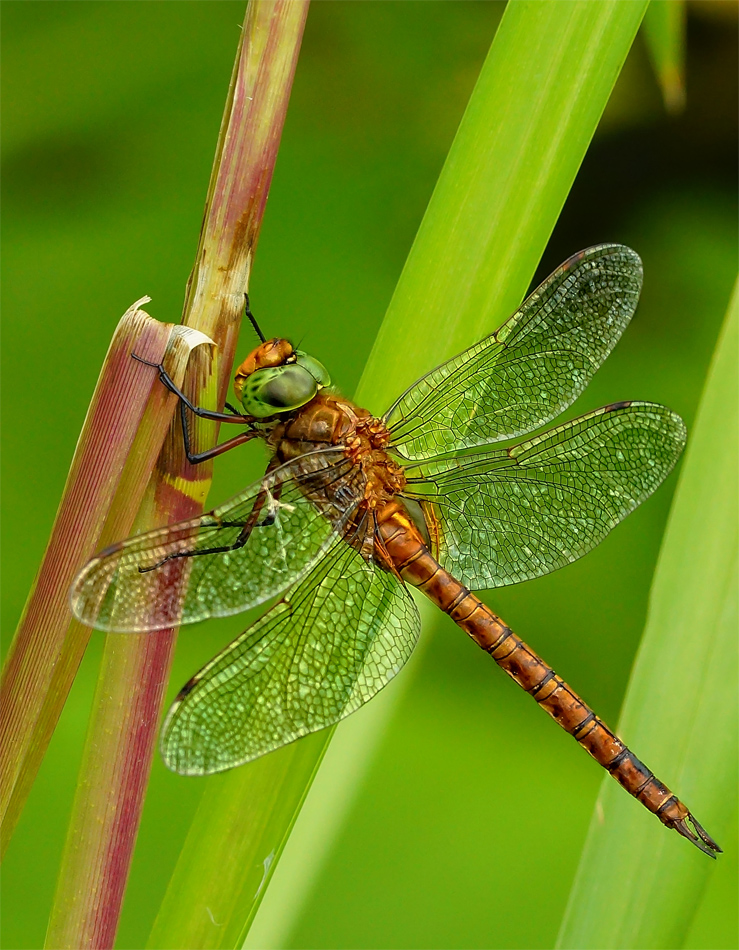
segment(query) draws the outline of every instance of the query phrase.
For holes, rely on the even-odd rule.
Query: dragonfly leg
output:
[[[138,568],[139,573],[148,573],[161,567],[166,563],[170,561],[183,558],[226,553],[240,549],[247,543],[255,526],[260,526],[259,517],[269,492],[268,488],[264,488],[257,494],[251,512],[245,522],[232,522],[222,521],[219,527],[240,527],[241,530],[235,541],[230,544],[197,550],[175,552],[166,556],[151,566]],[[268,467],[267,474],[276,466],[273,460]],[[273,523],[274,518],[268,524]]]
[[[241,527],[241,532],[235,541],[231,544],[198,550],[192,550],[177,552],[168,555],[149,567],[138,567],[139,573],[148,573],[161,567],[167,562],[178,559],[226,553],[237,550],[246,544],[255,525],[253,514],[261,509],[256,509],[256,504],[261,496],[255,501],[255,508],[246,523],[236,522],[224,522],[220,527]]]
[[[248,293],[244,292],[245,304],[245,315],[249,320],[262,343],[266,343],[265,337],[254,316],[250,309],[250,302]]]
[[[192,403],[186,395],[176,385],[164,368],[163,364],[149,361],[131,352],[132,358],[146,365],[158,370],[160,380],[167,389],[178,397],[185,406],[198,417],[220,422],[244,425],[251,425],[254,421],[253,417],[236,413],[224,413],[199,407]]]
[[[209,449],[199,453],[192,453],[189,429],[186,414],[187,408],[185,402],[181,400],[180,404],[181,422],[185,453],[190,464],[196,465],[220,455],[239,445],[243,444],[258,436],[257,432],[252,429],[243,432]]]

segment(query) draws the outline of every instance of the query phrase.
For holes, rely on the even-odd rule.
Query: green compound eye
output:
[[[316,381],[321,388],[331,386],[331,381],[330,376],[323,364],[303,351],[297,350],[295,352],[297,364],[305,368]]]
[[[247,414],[259,418],[265,418],[274,414],[293,410],[308,403],[316,394],[320,384],[307,368],[296,363],[283,366],[259,369],[245,380],[242,393],[242,403]]]

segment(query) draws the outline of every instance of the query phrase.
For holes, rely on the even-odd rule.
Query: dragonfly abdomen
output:
[[[477,597],[436,561],[407,512],[397,501],[392,501],[378,516],[378,525],[382,542],[394,568],[406,582],[421,590],[460,627],[566,731],[630,793],[669,828],[673,828],[712,857],[720,849],[693,817],[687,808],[631,751],[603,722],[560,676]],[[689,820],[695,831],[687,825]]]

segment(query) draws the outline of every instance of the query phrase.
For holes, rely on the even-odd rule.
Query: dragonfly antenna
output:
[[[247,293],[244,293],[245,303],[245,313],[262,343],[266,342],[265,338],[255,318],[250,309],[249,297]]]

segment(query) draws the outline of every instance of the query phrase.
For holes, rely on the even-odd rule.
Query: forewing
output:
[[[249,761],[305,735],[336,723],[367,701],[392,679],[410,656],[420,631],[420,620],[414,602],[393,575],[368,562],[343,540],[337,540],[325,558],[287,595],[211,661],[183,688],[170,710],[162,731],[161,749],[166,765],[180,774],[201,775],[225,770]]]
[[[437,542],[439,562],[470,589],[485,589],[523,581],[555,570],[584,555],[658,487],[677,461],[687,436],[681,418],[661,405],[632,402],[602,408],[511,448],[470,457],[421,464],[409,470],[409,482],[405,494],[430,506],[439,525]]]
[[[642,265],[637,253],[622,245],[600,245],[574,255],[545,280],[498,331],[424,376],[405,392],[385,416],[395,449],[406,459],[419,460],[515,437],[546,424],[575,400],[615,345],[636,308],[641,287]]]
[[[354,511],[364,492],[364,475],[341,451],[332,449],[310,453],[277,468],[220,507],[197,518],[138,535],[110,547],[90,561],[75,580],[71,593],[72,610],[77,618],[88,625],[115,632],[141,632],[241,612],[278,594],[297,581],[323,554]],[[254,524],[245,545],[232,549],[250,518]],[[180,592],[187,583],[184,601]]]

